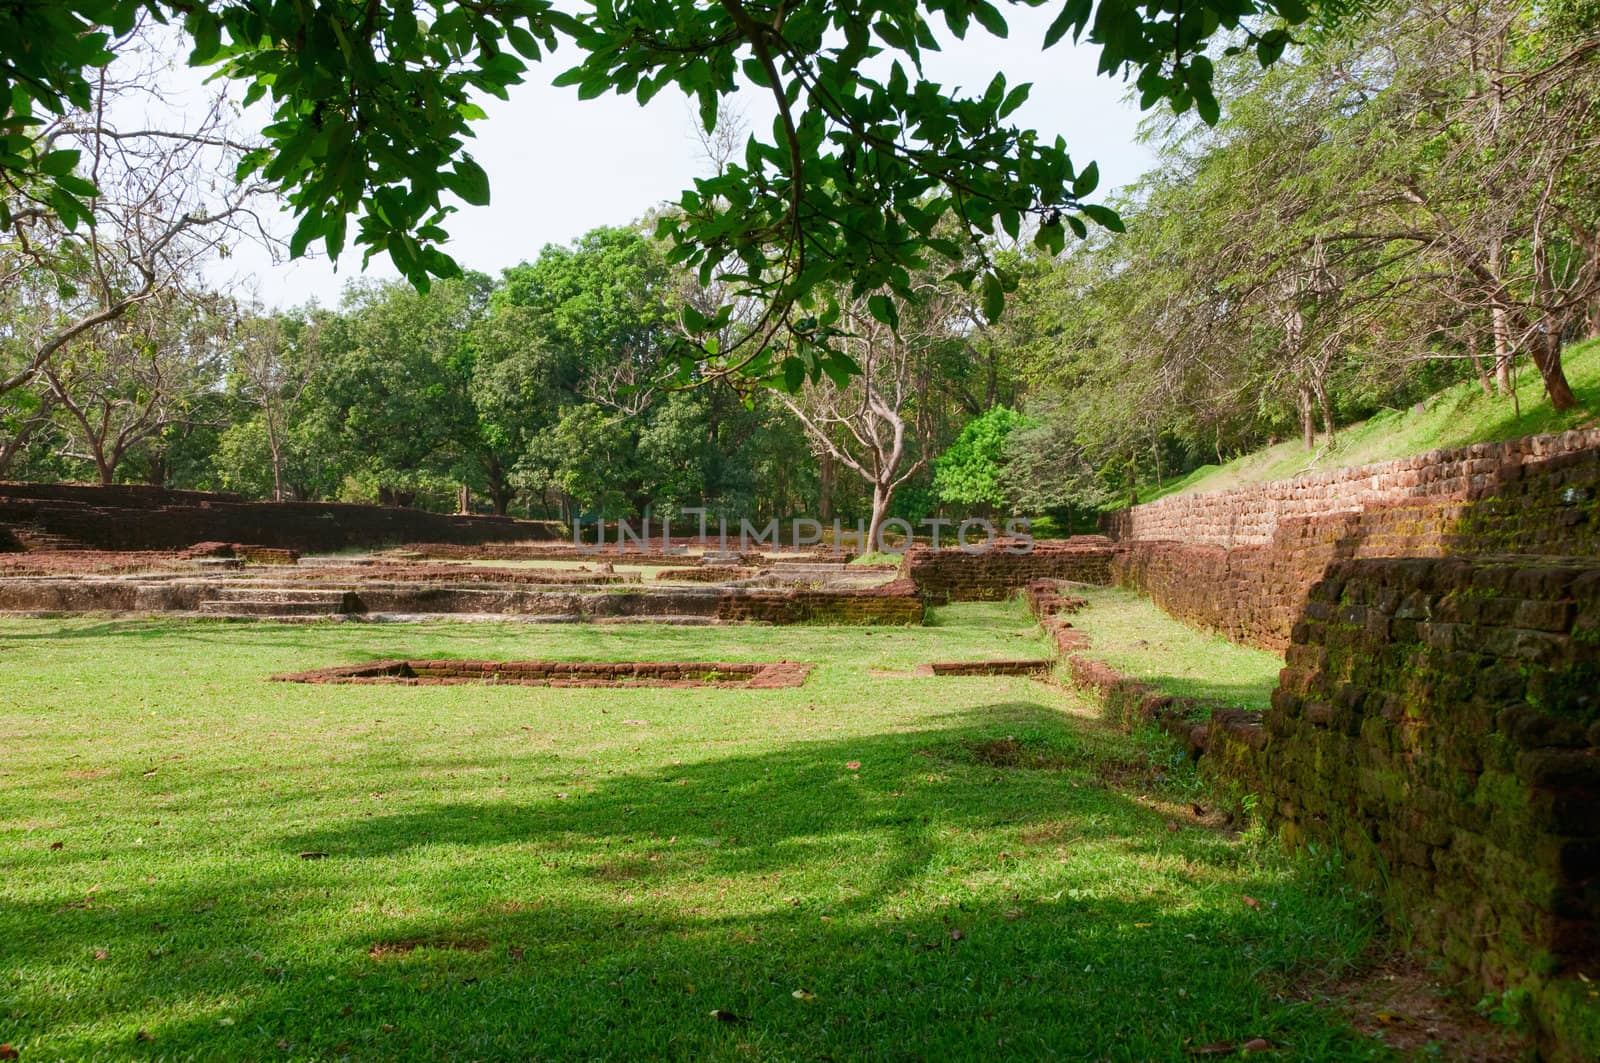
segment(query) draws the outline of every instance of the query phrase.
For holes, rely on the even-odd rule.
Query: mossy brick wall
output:
[[[1287,644],[1306,591],[1330,563],[1350,558],[1503,554],[1550,556],[1597,556],[1600,546],[1600,433],[1577,432],[1468,449],[1479,456],[1445,461],[1440,476],[1427,475],[1425,468],[1406,471],[1423,477],[1428,493],[1371,502],[1373,487],[1353,488],[1345,508],[1315,515],[1277,518],[1270,540],[1228,547],[1212,540],[1208,513],[1219,503],[1266,506],[1261,512],[1281,512],[1255,488],[1195,498],[1194,537],[1175,540],[1137,539],[1121,542],[1112,562],[1116,583],[1144,592],[1171,614],[1239,641],[1281,651]],[[1362,479],[1317,477],[1319,505],[1333,506],[1330,493],[1340,485],[1362,484]]]
[[[305,502],[261,503],[239,501],[236,496],[121,486],[105,487],[0,483],[0,524],[33,527],[93,549],[126,551],[147,550],[181,550],[197,542],[218,541],[301,551],[324,551],[416,541],[474,544],[559,537],[554,523],[482,516],[451,516],[397,507]]]
[[[849,590],[767,589],[740,589],[723,591],[719,596],[716,616],[722,621],[739,622],[753,621],[779,624],[920,625],[924,620],[924,605],[915,585],[905,578],[881,586]]]
[[[1573,454],[1579,464],[1600,451],[1600,430],[1586,430],[1436,451],[1387,462],[1358,466],[1222,491],[1170,497],[1106,515],[1102,530],[1120,542],[1165,540],[1227,547],[1268,544],[1275,541],[1278,525],[1285,520],[1327,516],[1368,508],[1410,502],[1434,502],[1478,496],[1520,475],[1520,468]]]
[[[1455,978],[1490,993],[1510,989],[1530,994],[1543,1049],[1553,1058],[1600,1058],[1600,1003],[1577,975],[1600,979],[1600,558],[1460,557],[1336,561],[1312,588],[1266,721],[1267,742],[1246,771],[1253,771],[1266,814],[1290,840],[1335,842],[1360,878],[1385,893],[1396,919],[1445,961]]]
[[[997,548],[984,553],[968,553],[956,548],[912,547],[902,561],[901,575],[912,580],[925,601],[936,605],[954,601],[1006,600],[1038,579],[1060,579],[1107,586],[1112,578],[1111,559],[1115,548],[1111,542],[1101,536],[1081,536],[1062,541],[1039,541],[1026,553],[1013,553]]]
[[[924,605],[913,584],[903,579],[880,587],[853,589],[760,589],[653,585],[646,589],[595,590],[584,585],[562,590],[539,586],[540,580],[469,580],[424,570],[404,579],[370,578],[359,570],[311,571],[302,578],[285,577],[267,582],[174,575],[133,578],[97,575],[0,578],[0,613],[146,613],[199,611],[204,603],[228,600],[278,599],[286,591],[323,591],[343,601],[328,612],[404,614],[492,614],[600,621],[639,619],[788,624],[915,625],[923,623]]]

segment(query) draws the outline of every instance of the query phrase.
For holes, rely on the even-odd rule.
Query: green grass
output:
[[[1284,660],[1277,654],[1229,642],[1221,636],[1200,632],[1170,617],[1148,599],[1131,591],[1109,587],[1074,587],[1072,594],[1087,599],[1089,606],[1070,618],[1073,625],[1089,636],[1090,646],[1084,655],[1102,660],[1125,675],[1145,681],[1172,696],[1212,699],[1232,706],[1257,710],[1267,709]]]
[[[1380,1057],[1382,1048],[1288,990],[1359,955],[1369,937],[1369,902],[1338,887],[1335,869],[1187,821],[1172,796],[1194,785],[1170,746],[1107,731],[1070,692],[1021,678],[923,679],[910,670],[927,660],[1042,655],[1043,638],[1016,603],[950,607],[927,629],[506,625],[276,625],[186,621],[2,620],[0,630],[0,1037],[27,1059],[1035,1058],[1184,1059],[1187,1047],[1266,1036],[1293,1059]],[[396,655],[640,659],[809,660],[820,664],[805,687],[785,691],[319,686],[265,683],[269,673]]]
[[[903,561],[904,553],[880,552],[874,551],[861,554],[852,559],[850,564],[857,565],[900,565]]]
[[[1242,485],[1286,479],[1308,473],[1390,460],[1432,450],[1594,426],[1600,414],[1600,339],[1575,345],[1564,352],[1564,369],[1582,408],[1562,415],[1550,409],[1538,373],[1524,366],[1517,375],[1520,417],[1509,398],[1485,395],[1476,381],[1464,382],[1433,395],[1422,404],[1423,409],[1387,410],[1368,420],[1339,429],[1331,447],[1321,435],[1316,449],[1308,452],[1298,438],[1245,455],[1223,465],[1204,465],[1179,479],[1167,481],[1159,488],[1152,484],[1141,485],[1138,496],[1142,503],[1170,495],[1222,490]]]

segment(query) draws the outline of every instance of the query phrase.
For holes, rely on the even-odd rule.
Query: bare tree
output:
[[[258,408],[266,435],[272,470],[274,502],[284,500],[283,472],[288,410],[301,395],[311,378],[315,367],[316,342],[297,343],[282,318],[257,311],[248,315],[235,326],[229,349],[230,365],[237,377],[241,396]],[[303,324],[305,329],[315,329],[318,325],[314,321]]]
[[[185,419],[194,400],[217,386],[220,376],[219,340],[225,321],[203,304],[182,305],[171,292],[162,297],[146,299],[112,323],[82,335],[60,349],[40,370],[59,408],[69,441],[65,455],[93,462],[102,485],[114,482],[116,470],[132,449]]]
[[[857,474],[872,491],[872,507],[865,548],[876,549],[895,491],[925,467],[929,459],[926,435],[933,346],[954,340],[956,312],[947,294],[928,286],[919,305],[906,307],[916,318],[902,321],[896,330],[870,314],[866,295],[856,298],[843,307],[841,348],[860,366],[861,374],[847,378],[843,384],[824,378],[793,396],[779,392],[780,401],[801,422],[818,454]]]
[[[36,388],[54,359],[75,342],[97,343],[93,334],[142,307],[177,307],[204,291],[203,267],[245,238],[276,244],[252,208],[267,186],[233,180],[240,160],[250,147],[231,132],[232,104],[221,93],[210,97],[198,112],[181,117],[165,99],[161,28],[142,23],[113,46],[119,59],[96,74],[90,109],[59,116],[37,131],[36,147],[73,172],[82,185],[82,196],[63,205],[45,187],[20,184],[9,174],[0,174],[0,188],[11,224],[0,233],[0,405],[22,406],[7,397],[23,388]],[[0,440],[0,453],[16,451],[15,441]]]

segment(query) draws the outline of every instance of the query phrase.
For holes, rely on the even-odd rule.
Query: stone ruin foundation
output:
[[[802,686],[814,665],[800,662],[629,662],[501,661],[441,659],[393,659],[272,676],[273,681],[319,684],[445,685],[480,684],[561,687],[709,687],[755,689],[773,689]]]

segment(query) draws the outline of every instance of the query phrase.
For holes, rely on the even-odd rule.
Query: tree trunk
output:
[[[863,553],[881,550],[879,538],[883,522],[886,518],[892,494],[891,489],[880,483],[873,486],[873,498],[871,515],[866,542],[861,549]]]
[[[819,459],[819,494],[818,517],[823,524],[829,524],[833,517],[833,495],[835,476],[834,458],[830,453],[824,452]]]
[[[1313,388],[1321,413],[1328,444],[1331,446],[1335,439],[1336,427],[1330,396],[1320,380],[1313,382]]]
[[[1479,340],[1479,334],[1476,328],[1470,328],[1467,343],[1469,355],[1477,372],[1481,389],[1485,395],[1492,395],[1494,391],[1486,364],[1481,355]]]
[[[1503,396],[1511,392],[1511,366],[1513,355],[1510,339],[1510,327],[1508,313],[1504,306],[1496,305],[1491,308],[1491,320],[1495,351],[1495,378],[1497,391]],[[1498,282],[1499,275],[1500,249],[1497,243],[1491,245],[1488,262],[1489,270]]]
[[[282,471],[282,440],[276,423],[268,410],[263,410],[273,478],[273,501],[280,502],[284,499]]]
[[[1297,402],[1303,442],[1305,448],[1308,452],[1315,449],[1315,426],[1313,416],[1313,396],[1309,386],[1302,384],[1299,388],[1297,394]]]
[[[1535,339],[1532,351],[1533,360],[1539,371],[1553,409],[1559,412],[1576,409],[1579,404],[1565,376],[1562,364],[1559,329],[1549,328]]]

